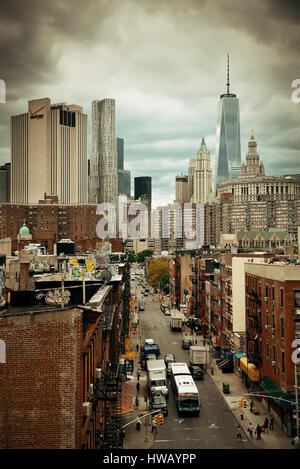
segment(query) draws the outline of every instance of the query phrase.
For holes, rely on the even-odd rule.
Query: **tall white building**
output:
[[[104,99],[102,100],[94,100],[92,103],[92,147],[91,160],[90,183],[90,193],[89,198],[91,203],[112,203],[117,209],[118,195],[118,173],[117,154],[115,130],[115,99]]]
[[[207,148],[203,136],[200,148],[197,152],[195,162],[195,166],[193,178],[193,191],[192,202],[197,203],[206,203],[208,200],[208,196],[212,191],[212,172],[210,162],[210,152]]]
[[[61,104],[51,105],[50,98],[45,98],[28,101],[28,112],[11,117],[11,203],[35,203],[44,198],[44,194],[57,195],[60,203],[86,203],[88,199],[88,155],[87,132],[87,115],[83,114],[81,106]]]

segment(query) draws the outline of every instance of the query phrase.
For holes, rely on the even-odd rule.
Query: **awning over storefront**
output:
[[[235,353],[235,358],[238,360],[243,357],[246,357],[245,353],[237,353],[236,355]]]
[[[272,379],[267,376],[264,376],[261,382],[261,385],[265,392],[273,399],[275,403],[278,407],[291,409],[295,408],[295,397],[292,393],[287,393],[280,388],[276,383],[274,383]]]
[[[240,359],[240,368],[247,374],[251,381],[260,381],[259,371],[254,364],[248,362],[247,357],[245,356],[241,358]]]

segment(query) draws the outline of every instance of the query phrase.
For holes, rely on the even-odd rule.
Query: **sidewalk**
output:
[[[253,398],[254,406],[260,410],[258,416],[250,412],[250,396],[242,396],[249,392],[244,384],[242,383],[241,378],[234,373],[229,373],[223,374],[216,364],[216,359],[213,360],[214,365],[213,376],[209,366],[206,374],[210,377],[217,387],[236,419],[243,429],[246,435],[253,443],[256,448],[265,449],[293,449],[291,443],[291,439],[284,435],[280,429],[277,420],[274,424],[274,430],[261,435],[261,440],[257,440],[255,433],[255,429],[258,424],[262,426],[266,415],[270,421],[271,413],[265,408],[263,406],[257,398]],[[253,435],[253,439],[251,439],[247,431],[250,421],[254,428]],[[223,383],[229,383],[229,394],[223,394]],[[246,408],[239,406],[239,400],[243,398],[246,400],[247,404]],[[243,421],[241,418],[241,413],[243,416]]]
[[[133,420],[140,414],[147,413],[149,404],[146,382],[146,371],[141,369],[139,362],[140,354],[140,349],[134,359],[134,370],[130,384],[133,390],[133,395],[132,412],[126,416],[126,422],[129,422]],[[125,432],[125,437],[123,441],[123,449],[149,449],[153,445],[154,439],[154,434],[151,434],[151,415],[148,419],[148,424],[146,427],[146,418],[141,418],[142,425],[140,431],[136,431],[136,423],[134,422],[123,429]],[[140,324],[138,324],[137,333],[131,335],[131,339],[132,351],[136,351],[136,344],[141,345],[140,340]],[[137,381],[137,377],[136,372],[139,367],[141,371],[140,381],[140,388],[138,394],[136,389]],[[135,404],[137,395],[139,403],[138,408]],[[144,395],[147,395],[147,404],[144,399]],[[138,311],[138,316],[141,314]]]

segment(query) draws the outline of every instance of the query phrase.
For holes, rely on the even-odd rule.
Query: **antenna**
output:
[[[228,52],[227,59],[227,94],[229,94],[230,93],[229,88],[230,84],[229,81],[229,54]]]

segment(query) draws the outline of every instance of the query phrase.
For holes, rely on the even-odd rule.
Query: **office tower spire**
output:
[[[229,54],[228,52],[227,59],[227,94],[231,93],[230,92],[229,89],[230,85],[229,78]]]
[[[230,92],[229,71],[229,53],[227,59],[227,92],[221,95],[218,104],[217,132],[216,155],[216,185],[224,183],[231,178],[234,178],[239,176],[241,165],[240,129],[239,100],[235,94]]]
[[[193,190],[194,190],[193,194],[192,201],[196,203],[206,203],[208,200],[208,196],[212,191],[212,172],[210,164],[210,151],[207,149],[205,141],[203,136],[200,148],[196,153],[195,166],[194,177]]]

